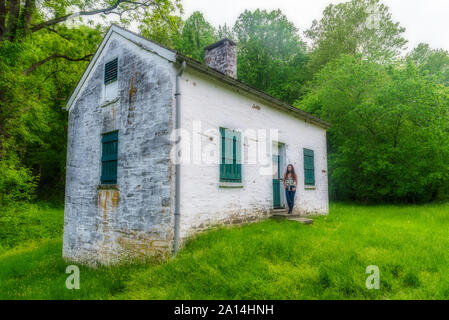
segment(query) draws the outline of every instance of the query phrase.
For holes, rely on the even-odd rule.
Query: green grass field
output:
[[[0,216],[0,299],[449,299],[449,204],[416,206],[368,206],[341,204],[332,204],[330,216],[316,218],[315,224],[306,226],[296,222],[269,220],[255,224],[211,231],[192,239],[176,258],[162,264],[128,265],[118,267],[91,269],[81,266],[81,290],[68,290],[65,286],[67,263],[61,258],[62,244],[61,235],[63,210],[34,206]],[[380,290],[368,290],[365,285],[367,275],[365,271],[368,265],[377,265],[380,270]]]

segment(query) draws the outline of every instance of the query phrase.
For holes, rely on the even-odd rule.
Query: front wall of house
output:
[[[326,136],[325,130],[257,100],[253,97],[236,92],[236,89],[211,80],[187,67],[181,81],[181,90],[182,128],[191,134],[190,141],[200,141],[203,146],[208,146],[219,154],[220,150],[220,139],[207,129],[216,129],[220,127],[243,130],[252,129],[278,129],[278,141],[285,145],[285,162],[293,164],[298,175],[299,187],[296,193],[295,213],[308,214],[328,214],[328,194]],[[203,164],[191,151],[191,163],[184,162],[182,166],[181,183],[181,236],[185,237],[212,224],[223,223],[237,223],[259,219],[270,214],[273,207],[273,193],[271,169],[266,167],[261,175],[261,168],[267,164],[242,164],[242,188],[224,188],[219,186],[219,164]],[[303,148],[314,150],[315,159],[315,189],[306,189],[304,183]],[[271,155],[268,150],[265,155],[271,164]],[[242,150],[247,151],[247,140]],[[280,171],[285,171],[285,165]]]
[[[173,167],[170,163],[169,156],[171,148],[170,135],[173,125],[173,101],[175,74],[172,64],[157,55],[144,50],[117,35],[113,35],[102,53],[69,113],[69,120],[63,256],[68,259],[92,264],[114,262],[123,255],[136,256],[144,256],[156,254],[166,254],[170,248],[173,237]],[[101,169],[101,141],[102,133],[118,130],[118,161],[117,188],[109,187],[99,190]],[[104,100],[113,97],[115,93],[105,92],[104,78],[104,63],[117,56],[119,63],[117,89],[119,99],[108,105],[104,105]]]

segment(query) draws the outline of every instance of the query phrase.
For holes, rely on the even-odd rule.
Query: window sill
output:
[[[305,186],[304,189],[307,190],[316,190],[316,186]]]
[[[120,99],[120,97],[117,97],[111,100],[105,101],[101,104],[100,103],[100,108],[103,108],[115,103],[119,101]]]
[[[97,186],[97,189],[100,190],[119,190],[118,185],[116,184],[101,184]]]
[[[219,185],[220,188],[243,188],[243,183],[239,182],[241,183],[225,182],[220,182]]]

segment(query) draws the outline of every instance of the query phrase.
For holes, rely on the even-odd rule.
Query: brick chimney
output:
[[[208,66],[212,68],[233,78],[237,78],[237,60],[236,43],[231,40],[227,38],[221,40],[204,48],[204,63]]]

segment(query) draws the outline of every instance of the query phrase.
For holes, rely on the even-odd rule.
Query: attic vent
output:
[[[117,80],[118,60],[118,58],[116,58],[106,63],[105,66],[104,81],[105,85],[106,85],[113,82]]]

